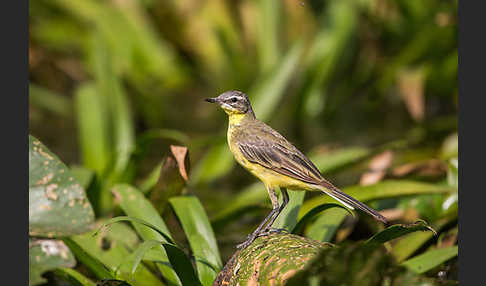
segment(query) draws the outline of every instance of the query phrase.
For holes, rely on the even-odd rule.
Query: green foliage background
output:
[[[202,100],[232,89],[242,90],[250,96],[257,117],[269,124],[309,155],[326,177],[350,194],[379,210],[387,210],[394,223],[411,223],[418,219],[426,220],[438,233],[414,232],[384,244],[397,262],[454,246],[457,240],[457,1],[375,0],[296,1],[292,0],[186,1],[124,0],[100,1],[37,0],[29,2],[29,54],[30,78],[29,101],[29,131],[66,164],[84,189],[99,223],[121,214],[143,219],[159,227],[192,254],[202,255],[217,269],[233,253],[235,245],[246,237],[269,210],[270,205],[262,184],[235,164],[227,148],[225,136],[226,120],[224,113]],[[333,201],[325,196],[291,192],[293,204],[276,223],[308,237],[322,241],[351,243],[367,239],[384,228],[360,213],[355,219],[338,207],[304,216],[315,207]],[[120,259],[135,250],[142,241],[161,241],[162,237],[134,225],[137,235],[131,226],[114,224],[111,231],[123,233],[122,238],[113,234],[109,241],[122,240],[110,255],[101,252],[89,239],[90,235],[80,235],[65,241],[78,260],[77,270],[89,277],[108,278],[79,253],[71,249],[77,244],[103,265],[119,266]],[[144,265],[136,273],[158,285],[172,281],[179,283],[181,273],[144,259]],[[168,162],[170,145],[187,145],[190,159],[186,159],[189,181],[185,182]],[[155,213],[144,213],[129,203],[122,204],[112,193],[114,187],[142,194],[141,202],[150,203]],[[422,275],[457,280],[457,258],[436,264]],[[214,277],[214,267],[197,261],[194,273],[205,286]],[[50,285],[57,285],[59,278],[79,275],[70,268],[57,268],[48,279]],[[193,222],[202,215],[204,229],[215,233],[203,237],[206,245],[195,245],[198,224]],[[146,255],[167,260],[167,249],[157,246]],[[197,212],[187,217],[183,216],[188,193]],[[368,178],[376,176],[371,185],[364,186],[363,175],[367,173]]]

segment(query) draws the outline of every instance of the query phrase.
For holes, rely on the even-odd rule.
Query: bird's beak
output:
[[[213,103],[217,102],[217,98],[206,98],[205,101],[212,103]]]

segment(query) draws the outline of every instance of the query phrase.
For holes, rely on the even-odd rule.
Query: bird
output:
[[[281,232],[283,229],[271,229],[272,225],[289,201],[287,189],[322,192],[332,197],[349,209],[358,209],[370,215],[377,220],[387,224],[387,219],[376,211],[343,192],[323,177],[317,167],[306,156],[279,133],[263,122],[257,119],[247,95],[243,92],[235,90],[225,92],[214,98],[205,98],[207,102],[218,104],[228,116],[227,142],[230,150],[239,164],[264,183],[272,204],[272,210],[244,242],[237,245],[237,249],[244,249],[258,237],[274,232]],[[282,202],[279,206],[276,188],[280,189],[282,196]]]

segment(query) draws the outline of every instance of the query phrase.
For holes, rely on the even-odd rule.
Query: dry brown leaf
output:
[[[391,174],[396,177],[402,177],[414,173],[421,176],[437,176],[442,174],[447,171],[447,167],[443,161],[435,159],[431,159],[425,161],[405,164],[397,167],[392,170]]]
[[[389,209],[381,210],[379,213],[385,217],[386,219],[390,221],[402,219],[405,213],[406,212],[402,209],[399,209],[395,208],[393,209]]]
[[[384,178],[386,174],[386,169],[391,165],[393,158],[393,151],[387,150],[377,155],[372,158],[369,164],[369,171],[363,174],[360,179],[360,185],[369,185],[374,184],[378,182]]]
[[[399,73],[398,78],[398,87],[400,94],[406,105],[408,111],[414,120],[420,122],[423,120],[425,111],[424,100],[424,74],[423,69],[405,70]]]
[[[182,146],[170,145],[170,147],[171,151],[174,156],[175,160],[176,159],[180,174],[184,179],[186,181],[188,181],[188,176],[186,171],[185,162],[186,157],[187,153],[187,147]]]

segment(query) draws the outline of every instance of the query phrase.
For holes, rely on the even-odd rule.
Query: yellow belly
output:
[[[247,170],[262,181],[267,187],[271,188],[282,187],[294,190],[308,190],[306,191],[318,190],[315,186],[273,171],[258,164],[250,162],[245,158],[237,146],[232,142],[231,138],[232,126],[230,125],[227,136],[229,148],[233,154],[236,161]]]

